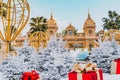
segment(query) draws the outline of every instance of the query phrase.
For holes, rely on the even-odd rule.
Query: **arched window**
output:
[[[89,30],[88,33],[91,34],[92,34],[92,30]]]
[[[48,32],[51,34],[53,34],[53,31]]]

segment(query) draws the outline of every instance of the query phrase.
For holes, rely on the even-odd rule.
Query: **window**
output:
[[[53,31],[48,32],[51,34],[53,34]]]
[[[81,44],[74,44],[73,47],[79,48],[83,48],[83,43],[79,43]]]
[[[89,49],[91,50],[93,46],[93,44],[89,44]]]
[[[73,41],[73,39],[69,39],[66,41]]]
[[[82,47],[83,47],[83,43],[80,43],[79,46]]]
[[[89,30],[88,33],[91,34],[92,34],[92,30]]]
[[[69,48],[72,48],[73,46],[73,44],[69,44]]]

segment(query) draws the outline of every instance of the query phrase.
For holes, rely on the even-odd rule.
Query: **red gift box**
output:
[[[116,58],[113,62],[112,60],[111,70],[111,74],[120,74],[120,58],[117,59]]]
[[[68,73],[68,80],[103,80],[103,77],[102,70],[100,69],[96,71],[90,71],[86,73],[83,73],[71,72]]]

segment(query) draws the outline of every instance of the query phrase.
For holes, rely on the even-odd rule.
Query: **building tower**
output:
[[[74,41],[73,43],[74,39],[74,34],[75,28],[71,23],[67,26],[66,31],[66,36],[64,38],[67,42],[65,47],[67,47],[71,49],[73,48]]]
[[[66,29],[68,37],[69,36],[74,36],[75,27],[70,23],[68,27]]]
[[[95,42],[93,42],[97,40],[97,38],[95,32],[96,26],[95,22],[92,20],[89,10],[88,12],[88,17],[85,22],[84,24],[83,31],[84,29],[85,39],[85,43],[86,49],[87,47],[90,51],[91,49],[91,48],[96,46]]]
[[[58,28],[57,24],[54,18],[52,12],[50,18],[47,22],[48,26],[47,32],[49,36],[56,36]]]

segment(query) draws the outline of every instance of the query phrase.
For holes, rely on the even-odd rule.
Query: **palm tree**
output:
[[[34,16],[32,19],[31,17],[30,28],[31,26],[30,31],[30,38],[39,39],[37,40],[38,42],[38,46],[39,48],[40,44],[43,40],[42,38],[44,37],[48,37],[46,31],[47,33],[47,27],[48,29],[47,24],[47,19],[43,17],[37,17],[35,18]]]
[[[32,34],[35,32],[40,32],[38,31],[46,32],[47,30],[47,19],[43,17],[38,17],[34,18],[35,17],[31,18],[30,27],[31,25],[30,32]]]
[[[108,17],[110,18],[103,18],[102,21],[104,22],[103,27],[104,31],[106,28],[106,30],[115,29],[119,30],[120,28],[120,15],[117,14],[116,11],[108,11]]]
[[[78,29],[75,29],[74,31],[74,35],[78,35],[77,34]]]
[[[67,30],[63,30],[62,33],[63,36],[67,35]]]

